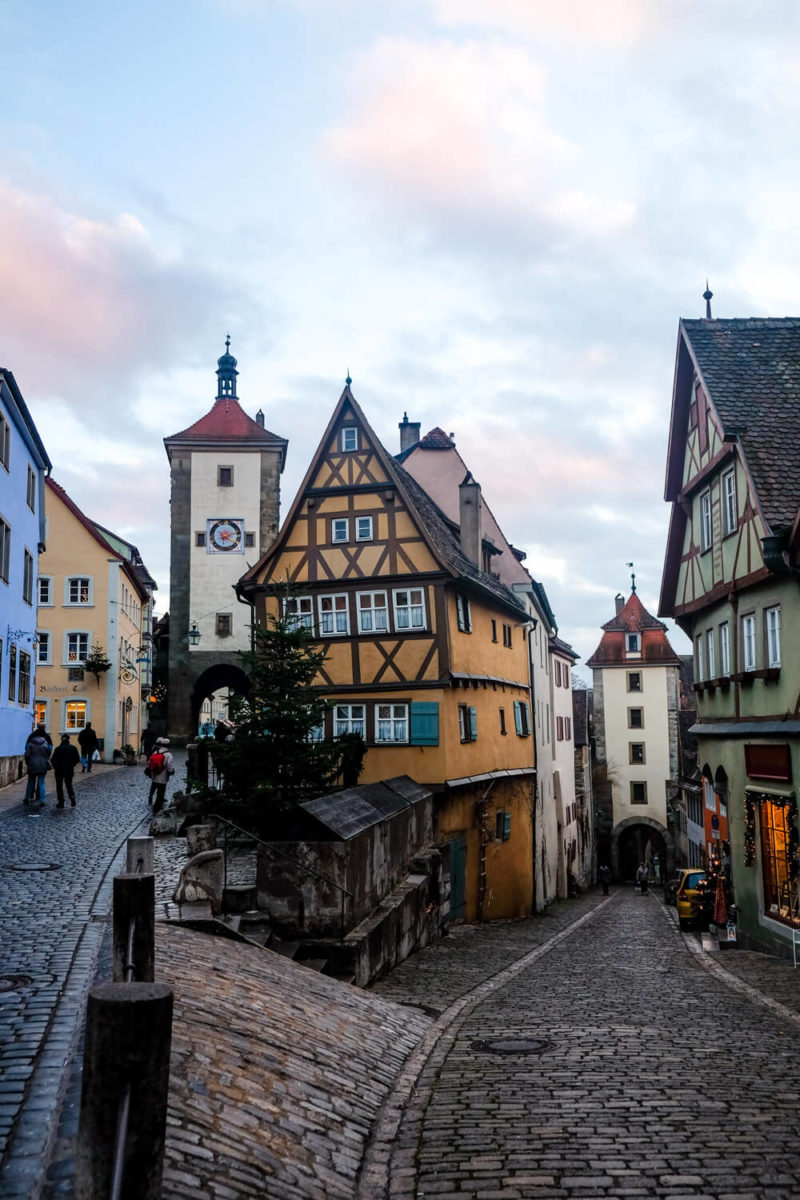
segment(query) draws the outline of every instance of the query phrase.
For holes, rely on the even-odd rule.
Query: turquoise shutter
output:
[[[432,702],[419,702],[411,704],[410,742],[414,745],[426,745],[437,746],[439,742],[439,704]]]
[[[470,706],[468,711],[469,713],[469,721],[470,737],[472,741],[477,740],[477,718],[475,706]]]
[[[520,736],[522,736],[523,732],[521,708],[521,702],[517,701],[513,701],[514,710],[514,714],[516,733]]]

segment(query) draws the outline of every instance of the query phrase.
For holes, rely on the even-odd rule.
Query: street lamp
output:
[[[188,633],[188,637],[189,643],[193,646],[197,646],[201,638],[201,634],[194,620]]]

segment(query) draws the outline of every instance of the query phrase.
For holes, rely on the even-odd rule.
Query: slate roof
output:
[[[685,320],[681,322],[710,398],[727,434],[737,432],[750,469],[764,516],[774,531],[792,525],[800,507],[800,318],[751,318],[743,319]]]
[[[410,499],[436,551],[445,565],[464,580],[474,585],[524,616],[525,610],[514,593],[495,576],[479,569],[461,550],[459,529],[449,519],[428,494],[407,471],[387,455],[390,470],[395,474],[398,483]]]
[[[365,830],[391,817],[430,796],[430,792],[416,783],[408,776],[401,776],[392,779],[345,789],[302,803],[299,807],[311,816],[329,832],[341,840],[349,840]]]

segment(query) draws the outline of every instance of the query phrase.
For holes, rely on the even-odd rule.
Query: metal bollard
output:
[[[165,1139],[173,999],[173,992],[165,983],[106,983],[93,987],[88,995],[81,1106],[76,1161],[75,1195],[78,1200],[108,1200],[109,1196],[123,1200],[156,1200],[160,1199]]]
[[[129,981],[148,982],[154,980],[154,910],[155,900],[154,875],[126,874],[115,876],[113,883],[113,980],[117,982]]]
[[[127,854],[126,873],[152,874],[154,870],[154,839],[150,837],[130,837],[127,841]]]

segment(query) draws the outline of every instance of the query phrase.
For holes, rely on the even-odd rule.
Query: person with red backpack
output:
[[[153,810],[154,814],[158,812],[163,808],[165,801],[166,786],[169,779],[175,772],[174,760],[172,755],[169,751],[169,738],[160,738],[156,741],[154,749],[148,760],[148,769],[151,780],[151,786],[147,804],[153,803]]]

